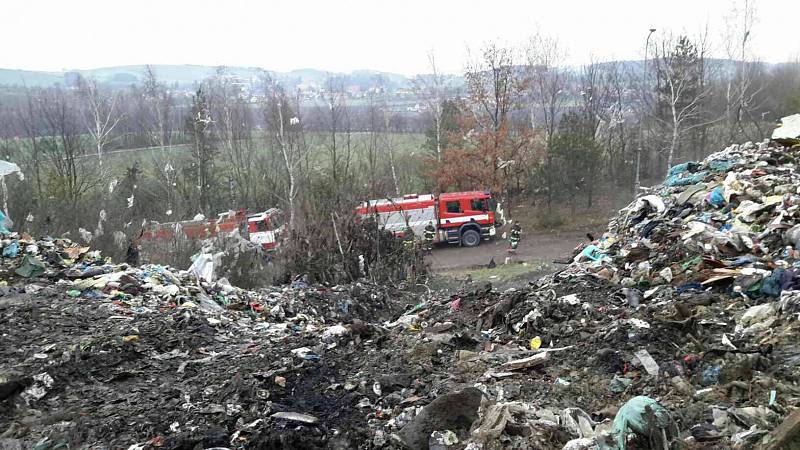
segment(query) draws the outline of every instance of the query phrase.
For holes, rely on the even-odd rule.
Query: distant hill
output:
[[[348,73],[329,72],[312,68],[305,68],[284,72],[277,72],[255,67],[225,66],[226,72],[248,82],[255,82],[261,74],[267,73],[288,88],[294,88],[300,85],[323,87],[330,77],[335,77],[347,86],[356,86],[363,91],[377,85],[378,77],[389,90],[408,88],[411,84],[410,78],[400,74],[367,70],[359,70]],[[111,87],[125,87],[143,81],[146,65],[127,65],[84,70],[50,72],[0,68],[0,86],[49,86],[57,84],[70,85],[74,82],[77,74],[96,79],[101,83]],[[187,89],[218,71],[218,66],[192,65],[150,65],[159,80],[170,86]],[[646,67],[642,60],[624,60],[598,63],[602,67],[617,63],[626,72],[638,75],[647,67],[652,71],[654,62],[650,59]],[[724,59],[709,59],[709,66],[718,71],[735,71],[740,62]],[[464,78],[458,75],[451,78],[455,87],[463,87]],[[769,69],[777,67],[782,64],[758,63]],[[569,71],[580,71],[580,65],[563,68]]]
[[[64,74],[59,72],[32,71],[11,69],[0,69],[0,85],[41,86],[46,86],[64,82]]]
[[[58,84],[70,85],[78,74],[88,78],[96,78],[100,83],[113,87],[122,87],[143,81],[146,65],[129,65],[83,70],[52,72],[9,69],[0,69],[0,85],[13,86],[49,86]],[[225,66],[226,72],[248,81],[254,81],[265,72],[292,88],[300,84],[322,86],[330,76],[340,78],[349,85],[357,85],[364,89],[375,85],[377,77],[381,77],[384,84],[391,89],[408,87],[410,82],[409,78],[400,74],[363,70],[346,73],[335,73],[309,68],[295,70],[288,72],[276,72],[254,67],[239,67]],[[184,88],[190,87],[215,73],[219,67],[198,65],[151,65],[152,69],[160,81],[168,85]]]

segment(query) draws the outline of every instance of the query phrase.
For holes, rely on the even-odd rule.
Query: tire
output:
[[[475,247],[479,245],[481,241],[481,237],[479,233],[472,229],[470,229],[463,232],[461,238],[461,242],[462,246],[467,247]]]

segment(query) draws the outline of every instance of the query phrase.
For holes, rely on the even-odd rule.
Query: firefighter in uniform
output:
[[[413,230],[408,226],[405,230],[403,237],[403,243],[404,247],[408,250],[413,250],[415,243],[415,238]]]
[[[131,239],[127,248],[126,253],[126,264],[132,267],[136,267],[139,266],[140,254],[139,244],[138,239]]]
[[[424,230],[424,239],[425,245],[424,249],[429,252],[432,251],[434,239],[435,239],[436,231],[434,226],[432,222],[429,222],[426,226]]]
[[[515,221],[510,231],[509,242],[509,252],[515,252],[518,246],[521,239],[521,227],[518,221]]]

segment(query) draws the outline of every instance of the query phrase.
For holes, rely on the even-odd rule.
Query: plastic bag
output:
[[[646,396],[637,396],[630,400],[621,407],[614,420],[611,432],[616,441],[617,449],[626,450],[628,432],[633,432],[640,435],[648,436],[657,443],[665,437],[668,442],[678,436],[678,429],[669,412],[655,400]],[[662,442],[654,448],[669,448]]]
[[[188,271],[200,279],[210,283],[214,280],[215,274],[215,256],[210,253],[200,253],[194,260]]]
[[[720,186],[719,186],[709,192],[706,198],[707,202],[713,206],[720,207],[724,206],[726,202],[724,193],[724,189]]]
[[[12,258],[17,256],[19,252],[20,248],[18,242],[14,241],[15,242],[12,242],[3,249],[3,257],[5,257]]]
[[[0,234],[9,234],[10,232],[9,228],[8,227],[10,222],[5,214],[1,211],[0,212]]]
[[[22,263],[15,271],[16,274],[26,278],[37,277],[45,272],[45,266],[43,262],[27,254],[24,258]]]

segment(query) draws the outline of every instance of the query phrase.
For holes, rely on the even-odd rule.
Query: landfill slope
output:
[[[118,448],[141,449],[251,448],[570,449],[764,449],[793,448],[800,443],[797,337],[800,333],[800,225],[797,161],[800,149],[767,142],[731,146],[701,161],[674,166],[663,184],[649,189],[616,216],[600,239],[576,249],[574,262],[560,272],[505,290],[474,284],[451,290],[399,289],[362,282],[341,286],[310,286],[303,283],[256,291],[237,289],[223,280],[210,281],[166,267],[116,265],[68,241],[8,235],[3,248],[17,248],[4,257],[0,319],[3,343],[0,353],[0,448]]]

